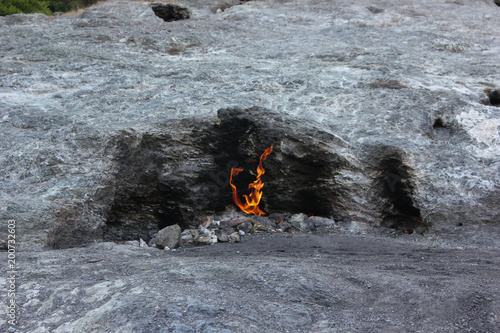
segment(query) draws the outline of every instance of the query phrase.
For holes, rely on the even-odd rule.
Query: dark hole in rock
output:
[[[117,187],[113,203],[108,214],[103,236],[105,240],[131,240],[141,238],[148,241],[153,233],[169,225],[177,223],[181,224],[184,218],[178,203],[184,201],[189,194],[186,190],[185,180],[178,178],[173,178],[164,183],[160,175],[164,165],[169,163],[168,156],[164,155],[163,151],[172,138],[167,135],[144,135],[140,138],[125,134],[117,143],[118,154],[115,158],[118,164],[117,177]]]
[[[235,166],[248,167],[246,161],[258,158],[265,148],[274,145],[274,150],[264,164],[266,171],[262,178],[265,184],[262,206],[263,210],[270,213],[276,212],[304,213],[322,216],[335,216],[336,212],[332,202],[339,195],[336,184],[331,183],[331,174],[344,162],[342,158],[334,154],[324,151],[313,143],[300,138],[300,127],[291,126],[272,119],[267,122],[262,121],[260,113],[266,111],[257,108],[247,110],[231,109],[219,110],[220,124],[216,126],[215,131],[208,140],[217,142],[212,152],[217,170],[229,170]],[[224,179],[222,195],[216,200],[218,209],[224,209],[232,200],[229,185],[229,179]],[[236,185],[244,192],[249,183],[255,179],[253,174],[247,173],[236,179]]]
[[[417,232],[421,234],[427,231],[428,227],[421,217],[420,210],[415,205],[413,199],[413,187],[408,170],[408,167],[404,165],[400,156],[396,154],[392,156],[384,159],[379,163],[382,171],[382,177],[380,181],[383,185],[382,188],[382,196],[386,199],[385,211],[382,225],[409,233]]]
[[[434,122],[433,127],[434,129],[441,128],[445,128],[446,126],[444,124],[442,119],[441,118],[437,118]]]
[[[188,9],[175,4],[167,3],[155,3],[151,5],[151,7],[155,14],[157,16],[167,22],[169,22],[188,19],[190,17],[190,13]]]
[[[491,105],[496,106],[500,106],[500,89],[496,89],[496,90],[491,91],[488,93],[488,97]]]
[[[500,6],[500,0],[494,0],[494,3],[498,6]]]

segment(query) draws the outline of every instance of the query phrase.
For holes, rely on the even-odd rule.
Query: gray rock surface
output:
[[[315,227],[330,226],[331,226],[335,225],[335,221],[332,219],[316,216],[312,216],[308,218],[309,221],[313,223]]]
[[[167,227],[160,230],[156,235],[154,239],[156,246],[162,249],[164,248],[169,249],[173,249],[178,248],[181,244],[181,228],[177,225],[172,225]]]
[[[366,237],[328,233],[278,233],[243,237],[241,243],[199,247],[181,248],[176,251],[164,251],[108,242],[81,248],[21,253],[17,291],[19,321],[16,331],[26,333],[50,332],[57,333],[77,332],[98,333],[105,332],[142,333],[185,332],[243,332],[247,333],[276,332],[463,332],[497,332],[500,325],[500,258],[496,249],[457,246],[438,239],[428,240],[416,235],[406,235],[402,238]],[[5,306],[0,306],[0,331],[7,332]],[[5,290],[5,279],[0,279],[0,289]]]
[[[83,245],[96,240],[150,240],[153,233],[178,221],[182,228],[200,223],[200,217],[221,212],[232,206],[228,177],[230,169],[260,155],[265,147],[275,146],[266,163],[263,207],[267,212],[315,214],[348,223],[352,221],[390,227],[407,232],[455,232],[474,239],[497,231],[500,214],[500,109],[490,103],[489,94],[500,87],[500,7],[488,0],[403,2],[387,0],[331,1],[253,1],[239,5],[192,0],[180,3],[190,11],[190,19],[168,22],[156,16],[149,3],[119,2],[93,7],[74,17],[48,17],[41,15],[17,15],[0,18],[0,169],[0,220],[16,219],[25,250],[45,246],[60,248]],[[242,187],[251,175],[239,177]]]

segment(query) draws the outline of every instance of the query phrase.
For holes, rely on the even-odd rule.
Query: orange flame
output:
[[[237,193],[237,189],[233,182],[234,177],[236,177],[240,172],[244,170],[243,168],[232,168],[230,178],[230,184],[232,188],[233,199],[236,205],[243,211],[248,214],[258,215],[259,216],[267,214],[258,207],[262,196],[262,192],[261,190],[264,185],[261,179],[261,175],[265,174],[265,170],[262,165],[266,159],[268,155],[272,152],[273,146],[270,147],[265,149],[263,153],[260,158],[260,162],[257,168],[257,175],[256,180],[248,185],[248,189],[252,192],[248,195],[243,195],[245,203],[242,202]]]

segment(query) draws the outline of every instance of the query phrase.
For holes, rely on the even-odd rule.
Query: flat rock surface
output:
[[[314,233],[264,234],[243,237],[242,243],[182,248],[174,252],[108,242],[87,247],[39,252],[23,252],[18,255],[18,332],[118,332],[347,332],[497,332],[500,325],[500,262],[497,249],[461,246],[436,238],[408,235],[401,237],[338,234],[322,230]],[[2,332],[6,332],[5,314],[0,313]]]

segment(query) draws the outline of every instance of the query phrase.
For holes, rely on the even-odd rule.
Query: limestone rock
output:
[[[93,7],[74,17],[49,17],[42,15],[15,15],[0,18],[0,99],[0,184],[0,221],[22,220],[22,246],[60,248],[85,245],[96,241],[151,240],[151,234],[177,222],[182,228],[197,227],[204,217],[225,211],[233,205],[229,178],[232,167],[252,165],[266,147],[275,146],[265,165],[262,207],[268,213],[298,214],[330,217],[340,222],[356,221],[410,232],[474,232],[497,225],[500,220],[500,117],[495,95],[499,88],[498,69],[500,8],[492,1],[333,1],[324,0],[284,1],[266,0],[220,6],[211,1],[187,0],[178,5],[189,10],[189,19],[167,22],[156,15],[150,3],[120,1]],[[242,192],[255,178],[254,169],[250,168],[236,178]]]
[[[155,238],[155,242],[156,246],[162,249],[165,248],[174,249],[179,247],[181,242],[181,229],[179,225],[172,225],[167,227],[160,230],[157,234]]]

